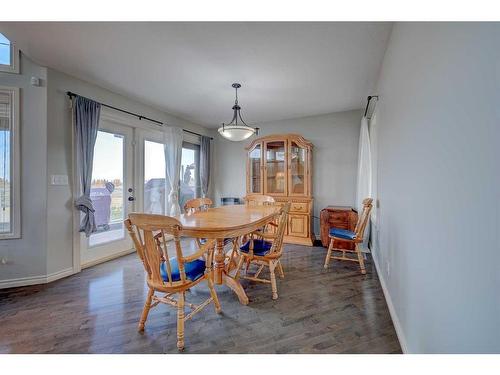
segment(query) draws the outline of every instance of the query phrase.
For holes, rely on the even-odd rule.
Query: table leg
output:
[[[215,262],[214,271],[214,282],[219,285],[224,284],[235,292],[239,300],[243,305],[247,305],[250,302],[244,290],[239,281],[235,279],[226,273],[225,264],[224,239],[217,239],[217,243],[215,251],[214,264]]]
[[[235,292],[241,304],[246,305],[248,305],[249,301],[249,300],[242,286],[239,282],[239,281],[228,275],[224,273],[223,276],[223,283],[226,285]]]
[[[214,267],[214,280],[215,284],[221,285],[223,282],[223,274],[225,270],[225,262],[224,243],[224,239],[217,239],[216,250],[215,248]]]

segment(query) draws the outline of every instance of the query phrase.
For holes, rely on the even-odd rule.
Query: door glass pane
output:
[[[93,170],[92,174],[91,197],[95,211],[95,216],[97,228],[97,232],[92,234],[89,239],[89,246],[94,246],[124,238],[124,229],[123,224],[125,212],[124,213],[125,204],[123,191],[124,163],[124,136],[98,130],[98,134],[94,150]]]
[[[5,92],[1,92],[0,95],[0,233],[7,233],[11,232],[11,178],[10,174],[11,160],[11,132],[12,110],[12,94]]]
[[[250,160],[250,165],[249,169],[250,177],[249,175],[250,181],[250,193],[261,193],[261,145],[256,145],[250,152],[249,156]]]
[[[165,214],[165,181],[166,177],[164,151],[164,147],[162,143],[155,142],[146,140],[144,143],[144,212],[155,214]]]
[[[290,180],[291,186],[288,190],[293,194],[305,194],[305,177],[306,149],[299,147],[295,142],[291,142],[291,156],[290,154],[291,161],[291,173]]]
[[[266,144],[266,166],[267,188],[267,193],[285,193],[285,141],[276,141],[274,142],[270,142]]]
[[[199,161],[199,146],[193,144],[185,143],[185,147],[183,147],[182,152],[181,166],[179,203],[182,210],[187,200],[199,197],[200,193],[199,192],[200,188],[199,183],[198,169]]]

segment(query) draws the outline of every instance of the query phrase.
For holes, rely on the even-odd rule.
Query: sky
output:
[[[105,179],[109,181],[116,179],[123,180],[123,154],[124,140],[123,136],[101,131],[99,131],[94,150],[93,175],[93,179]],[[165,166],[163,144],[150,141],[145,141],[145,153],[144,157],[145,163],[145,169],[144,173],[145,181],[155,178],[165,178]],[[183,148],[182,161],[182,165],[188,165],[194,163],[194,151]],[[0,134],[0,141],[3,139]],[[0,151],[2,146],[0,145]]]
[[[10,42],[5,36],[0,33],[0,64],[9,65],[10,65]]]

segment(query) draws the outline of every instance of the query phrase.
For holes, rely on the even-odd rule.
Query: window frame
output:
[[[0,72],[11,73],[17,74],[20,72],[19,67],[19,51],[14,42],[9,39],[3,34],[2,35],[9,40],[10,44],[10,63],[9,65],[5,64],[0,64]]]
[[[11,132],[10,143],[10,154],[11,188],[10,192],[11,200],[11,213],[10,217],[11,223],[10,232],[0,233],[0,240],[21,238],[21,219],[20,178],[20,109],[20,89],[16,87],[0,86],[0,91],[10,93],[12,100],[12,122],[10,125]]]

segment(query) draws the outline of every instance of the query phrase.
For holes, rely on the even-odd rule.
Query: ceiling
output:
[[[362,108],[366,102],[366,96],[373,93],[391,29],[391,23],[310,23],[306,22],[284,23],[161,22],[157,23],[108,22],[100,23],[3,23],[0,30],[16,42],[25,53],[37,62],[143,102],[190,121],[213,128],[231,119],[234,97],[233,82],[240,82],[239,99],[244,120],[252,124],[268,121],[301,117]]]

